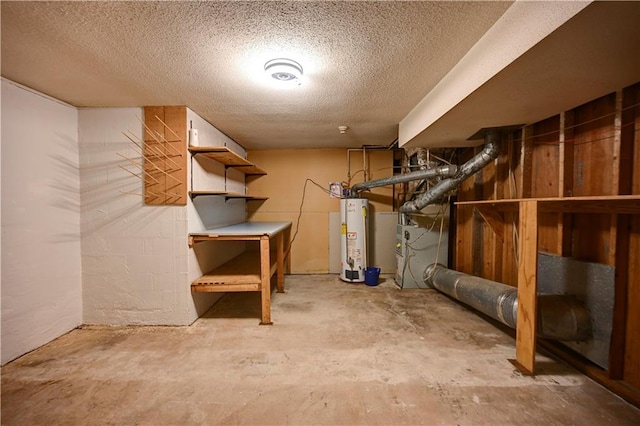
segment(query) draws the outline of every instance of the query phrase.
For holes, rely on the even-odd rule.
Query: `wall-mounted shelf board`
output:
[[[225,196],[225,201],[229,199],[244,199],[248,201],[264,201],[268,199],[268,197],[256,197],[248,195],[230,192],[222,191],[190,191],[189,194],[190,198],[193,199],[199,196]]]
[[[587,196],[565,197],[533,198],[470,201],[456,202],[457,206],[490,206],[499,211],[517,211],[521,202],[528,201],[534,201],[538,202],[538,209],[542,212],[560,212],[565,213],[636,214],[640,214],[640,195],[615,195],[613,196]]]
[[[267,173],[253,164],[251,162],[240,156],[226,147],[194,146],[192,146],[187,149],[194,155],[201,155],[214,160],[226,166],[235,168],[246,175],[266,175]]]

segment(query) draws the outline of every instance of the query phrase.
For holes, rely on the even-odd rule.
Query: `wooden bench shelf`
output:
[[[226,147],[191,146],[187,149],[194,155],[201,155],[214,160],[228,167],[232,167],[240,171],[246,175],[266,175],[267,173],[263,170],[259,168],[249,161],[232,151]]]
[[[256,251],[247,251],[234,258],[207,274],[198,279],[192,283],[191,288],[193,292],[232,292],[261,291],[260,256],[260,252]],[[270,278],[277,271],[277,255],[273,250],[270,254]]]
[[[276,274],[276,286],[279,293],[284,293],[284,279],[285,259],[289,251],[289,236],[292,222],[244,222],[241,223],[190,234],[188,242],[191,248],[198,243],[209,241],[254,241],[259,243],[259,251],[248,250],[215,269],[192,283],[191,288],[192,292],[236,292],[259,291],[261,295],[261,324],[265,325],[272,324],[270,312],[271,308],[271,278]],[[270,243],[270,239],[275,239],[275,247]]]

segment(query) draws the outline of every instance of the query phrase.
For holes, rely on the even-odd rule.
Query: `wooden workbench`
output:
[[[271,278],[275,272],[277,276],[277,292],[284,293],[284,260],[289,249],[285,247],[284,235],[290,232],[291,222],[246,222],[238,224],[189,234],[189,246],[205,241],[259,241],[259,251],[246,251],[240,255],[193,282],[191,288],[193,292],[234,292],[261,291],[261,325],[272,325],[270,312]],[[273,252],[270,242],[274,237],[276,241],[276,246]]]

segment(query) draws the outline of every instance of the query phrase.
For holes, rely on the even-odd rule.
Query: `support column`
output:
[[[519,217],[519,241],[518,282],[518,304],[516,338],[516,357],[515,364],[523,373],[533,375],[535,371],[537,303],[537,270],[538,236],[538,202],[534,200],[529,200],[520,202]]]
[[[269,236],[261,236],[260,243],[260,256],[261,274],[260,272],[261,280],[261,321],[260,325],[271,325],[273,324],[270,317],[270,298],[271,294],[270,275],[270,251]]]

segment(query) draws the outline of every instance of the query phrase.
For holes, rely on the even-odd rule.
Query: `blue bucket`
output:
[[[376,286],[378,285],[379,277],[381,269],[376,267],[367,267],[364,272],[364,280],[366,285],[371,286]]]

